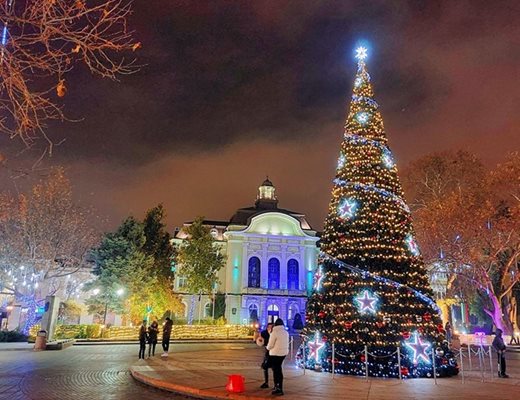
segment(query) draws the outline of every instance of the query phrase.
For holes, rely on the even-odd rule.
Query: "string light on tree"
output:
[[[401,365],[409,377],[432,376],[432,364],[425,362],[429,349],[443,346],[443,331],[438,329],[442,322],[417,245],[414,239],[410,210],[405,200],[394,158],[388,143],[380,107],[376,101],[366,63],[367,53],[366,47],[356,49],[357,70],[343,134],[340,154],[347,156],[346,162],[339,160],[321,241],[320,266],[315,276],[315,289],[308,301],[306,325],[303,333],[313,340],[311,347],[306,345],[300,348],[299,359],[307,368],[314,368],[316,360],[324,371],[331,372],[333,364],[337,373],[391,377],[398,377],[397,364],[397,347],[408,349],[402,354]],[[440,375],[449,376],[458,372],[453,354],[447,347],[437,365]],[[332,356],[332,346],[322,346],[316,359],[317,332],[335,345],[335,357]],[[366,365],[361,359],[366,347],[373,356]],[[321,286],[323,271],[327,271],[325,284]]]
[[[341,154],[339,158],[338,159],[337,168],[338,170],[342,169],[345,165],[346,161],[346,158],[344,154]]]
[[[375,306],[377,301],[377,297],[371,296],[368,290],[366,290],[360,295],[354,299],[358,302],[359,310],[362,313],[374,313],[377,311],[376,310]]]

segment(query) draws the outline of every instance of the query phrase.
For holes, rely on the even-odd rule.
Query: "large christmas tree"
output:
[[[443,336],[442,323],[430,289],[426,270],[415,241],[409,208],[405,202],[394,158],[388,146],[382,118],[373,91],[365,61],[367,49],[357,48],[358,66],[334,183],[332,196],[321,242],[322,256],[316,273],[314,291],[308,303],[306,333],[308,340],[300,353],[300,362],[308,368],[320,368],[330,372],[334,361],[335,372],[359,375],[366,375],[366,364],[370,376],[399,376],[397,348],[400,353],[402,375],[407,376],[432,376],[432,352],[436,351],[437,372],[447,376],[457,372],[455,361],[442,346]],[[332,342],[335,350],[333,358]]]

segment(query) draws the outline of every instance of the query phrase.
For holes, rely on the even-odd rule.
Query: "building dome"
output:
[[[268,177],[266,177],[266,178],[263,182],[261,186],[274,187],[273,183],[270,181]]]

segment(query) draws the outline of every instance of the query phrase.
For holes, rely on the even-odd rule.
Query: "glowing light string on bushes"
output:
[[[319,255],[323,260],[327,260],[333,262],[338,266],[349,270],[354,273],[361,275],[365,278],[369,277],[377,281],[394,287],[398,289],[400,288],[404,288],[412,292],[416,296],[438,312],[440,313],[441,311],[437,305],[434,300],[417,290],[413,288],[395,281],[378,275],[362,269],[358,267],[350,265],[331,256],[323,252],[320,252]]]

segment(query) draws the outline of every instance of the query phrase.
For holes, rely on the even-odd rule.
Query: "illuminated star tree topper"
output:
[[[355,51],[356,53],[355,58],[359,60],[360,61],[364,61],[367,57],[368,56],[368,52],[367,48],[363,47],[364,46],[359,46]]]

